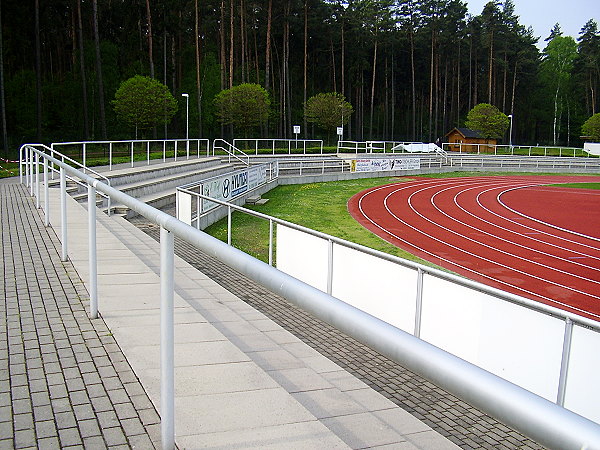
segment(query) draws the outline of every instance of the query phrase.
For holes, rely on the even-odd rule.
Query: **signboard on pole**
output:
[[[297,135],[300,134],[301,130],[301,127],[298,125],[294,125],[293,128],[293,133]]]
[[[343,127],[337,127],[337,135],[339,136],[343,136]]]

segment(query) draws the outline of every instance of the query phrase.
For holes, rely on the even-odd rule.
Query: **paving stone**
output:
[[[102,319],[91,321],[86,313],[89,301],[85,286],[69,261],[61,262],[59,252],[61,247],[54,230],[43,225],[43,218],[23,186],[10,181],[0,180],[0,217],[2,221],[0,254],[0,285],[0,313],[5,320],[0,320],[0,448],[107,448],[99,423],[100,414],[110,426],[110,436],[116,446],[128,445],[116,416],[116,406],[122,411],[131,401],[114,404],[101,385],[103,375],[113,376],[117,382],[112,388],[121,402],[127,392],[112,362],[119,361],[118,370],[132,372]],[[143,426],[127,425],[140,442],[152,442],[150,432]],[[152,405],[134,375],[128,382],[138,385],[127,388],[140,397],[146,397],[139,402],[147,407]],[[89,397],[86,382],[102,387],[101,396],[95,403]],[[97,368],[91,354],[97,355],[103,370]],[[105,343],[113,354],[112,359],[107,356]],[[121,430],[120,434],[114,431],[115,426]],[[90,436],[83,442],[81,435]]]

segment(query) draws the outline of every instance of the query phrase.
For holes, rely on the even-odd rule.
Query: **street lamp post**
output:
[[[189,94],[187,93],[182,93],[182,97],[186,97],[186,150],[189,157]]]
[[[507,116],[510,120],[509,137],[509,146],[512,153],[512,137],[513,119],[513,115],[511,114]]]

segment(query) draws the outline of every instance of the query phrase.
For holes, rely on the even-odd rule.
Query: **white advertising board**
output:
[[[202,183],[201,188],[201,192],[203,195],[223,201],[229,201],[267,182],[267,165],[261,165],[252,167],[212,178]],[[217,204],[207,200],[203,200],[201,210],[205,212],[217,206]]]
[[[382,171],[405,170],[416,170],[420,169],[420,158],[380,158],[378,159],[360,159],[352,160],[351,165],[351,172],[373,172]]]
[[[565,324],[560,319],[504,301],[490,295],[424,273],[422,291],[421,339],[462,358],[551,401],[556,401],[558,389]],[[417,271],[407,268],[334,244],[333,248],[332,295],[411,334],[414,330]],[[575,325],[573,333],[564,407],[600,423],[600,384],[596,382],[600,367],[600,352],[595,351],[600,345],[600,333]],[[325,292],[327,288],[328,258],[328,241],[278,224],[277,229],[277,268]]]
[[[177,218],[186,224],[191,225],[192,219],[192,197],[190,194],[180,191],[176,191],[176,204]]]

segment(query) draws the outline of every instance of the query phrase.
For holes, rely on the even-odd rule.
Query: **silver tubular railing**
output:
[[[241,162],[247,166],[251,165],[250,164],[250,159],[248,154],[239,149],[234,145],[223,139],[215,139],[213,142],[213,156],[215,156],[215,151],[220,150],[226,153],[230,163],[232,158]]]
[[[52,179],[54,179],[54,174],[61,172],[54,168],[53,164],[48,164],[48,159],[44,159],[42,163],[39,162],[39,156],[34,157],[27,152],[27,148],[36,147],[53,156],[57,154],[62,162],[68,162],[72,166],[79,168],[84,172],[88,172],[94,175],[97,179],[101,179],[106,184],[110,186],[110,180],[105,176],[98,172],[83,165],[79,162],[67,156],[61,154],[49,147],[43,144],[26,144],[21,146],[19,150],[20,160],[19,166],[20,170],[20,181],[22,182],[24,174],[23,173],[24,168],[27,169],[25,176],[29,175],[33,176],[34,172],[34,167],[38,167],[35,171],[36,176],[39,176],[39,165],[43,163],[43,171],[45,179],[44,183],[46,191],[45,193],[47,198],[48,181],[47,176],[48,169],[52,174]],[[111,215],[111,197],[103,193],[98,193],[103,197],[107,199],[107,207],[108,215]],[[87,187],[85,183],[81,183],[78,179],[69,177],[69,179],[83,188]],[[37,206],[39,209],[39,183],[37,183],[38,195],[37,194],[38,202]]]
[[[114,163],[113,159],[115,146],[127,146],[131,167],[134,167],[135,154],[136,154],[135,146],[138,145],[146,155],[146,164],[149,165],[151,160],[151,144],[162,144],[162,161],[166,162],[167,144],[173,144],[173,157],[176,162],[179,152],[186,151],[186,159],[190,159],[190,143],[194,143],[197,151],[197,158],[200,158],[201,152],[201,143],[206,145],[206,156],[210,155],[210,141],[207,139],[170,139],[162,140],[152,139],[146,140],[143,139],[139,140],[101,141],[80,141],[53,143],[51,144],[52,152],[58,147],[74,146],[81,149],[82,161],[83,166],[87,168],[88,146],[104,146],[108,145],[108,160],[109,170],[111,170]],[[180,149],[178,149],[178,144],[182,144]]]
[[[580,416],[396,328],[274,268],[180,221],[175,218],[121,192],[30,146],[33,153],[57,166],[64,172],[92,186],[161,227],[161,424],[163,449],[174,449],[174,436],[173,305],[173,237],[177,236],[202,251],[215,256],[222,262],[245,275],[259,284],[345,333],[429,380],[545,446],[556,449],[600,448],[600,425]],[[27,178],[26,182],[33,184],[33,178]],[[90,238],[90,245],[96,244]],[[61,196],[65,195],[63,187]]]

